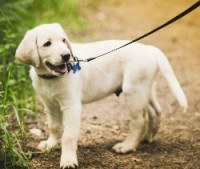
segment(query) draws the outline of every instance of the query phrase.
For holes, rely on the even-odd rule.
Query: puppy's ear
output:
[[[23,39],[19,45],[16,51],[15,57],[21,62],[25,64],[32,65],[37,68],[40,66],[40,59],[38,55],[37,46],[37,34],[35,30],[29,30],[25,35]]]

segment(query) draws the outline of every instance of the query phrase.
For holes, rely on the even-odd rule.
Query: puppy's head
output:
[[[41,25],[33,29],[28,31],[21,42],[16,51],[16,58],[21,62],[25,64],[31,65],[35,67],[37,71],[41,71],[47,73],[47,72],[52,74],[58,76],[65,74],[67,71],[67,63],[70,61],[72,53],[68,38],[64,31],[60,25],[55,23],[56,24],[49,24]]]

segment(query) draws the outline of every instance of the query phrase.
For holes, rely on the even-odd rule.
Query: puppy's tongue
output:
[[[66,64],[61,64],[63,65],[57,66],[54,67],[54,71],[59,73],[64,74],[68,71],[67,68]]]

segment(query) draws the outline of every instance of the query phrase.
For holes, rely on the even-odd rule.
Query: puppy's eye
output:
[[[49,47],[51,44],[50,40],[49,42],[48,40],[46,43],[45,42],[43,46],[45,47]]]
[[[65,37],[63,40],[64,44],[66,41]]]

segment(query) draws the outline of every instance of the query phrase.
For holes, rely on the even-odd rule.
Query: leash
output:
[[[81,70],[80,62],[89,62],[103,56],[118,50],[127,46],[148,36],[156,32],[165,27],[166,27],[176,21],[180,19],[194,10],[200,6],[200,0],[199,0],[191,6],[185,10],[168,21],[154,29],[141,36],[140,36],[129,42],[124,44],[124,45],[118,47],[102,54],[82,60],[83,59],[78,59],[78,57],[74,56],[72,51],[71,48],[72,47],[69,47],[70,49],[73,60],[74,61],[69,62],[67,66],[68,70],[68,73],[72,70],[74,74],[77,71]],[[37,75],[40,77],[46,79],[53,79],[57,77],[58,76],[52,75]]]
[[[167,26],[180,19],[194,10],[198,7],[199,7],[200,3],[200,0],[199,0],[187,9],[182,12],[168,21],[156,28],[137,38],[121,46],[104,53],[84,60],[80,60],[76,57],[72,56],[74,60],[75,63],[76,61],[76,65],[74,62],[74,66],[73,64],[72,69],[74,73],[79,70],[81,69],[79,63],[80,62],[89,62],[103,56],[108,54],[125,47],[129,45],[146,37],[154,33]]]

